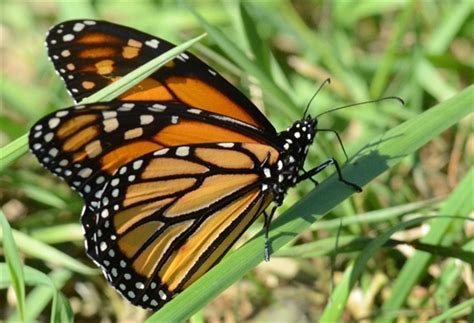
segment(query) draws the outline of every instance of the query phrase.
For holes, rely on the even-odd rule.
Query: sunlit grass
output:
[[[459,1],[452,5],[422,2],[360,2],[334,1],[323,6],[309,1],[223,2],[191,2],[191,7],[146,2],[139,6],[132,2],[72,2],[57,1],[44,5],[14,1],[4,5],[0,126],[1,163],[0,196],[3,212],[13,231],[3,225],[1,251],[7,261],[1,264],[2,277],[0,299],[2,319],[57,320],[142,320],[151,314],[134,308],[112,290],[85,255],[79,224],[82,201],[61,182],[42,169],[29,153],[25,154],[26,140],[22,139],[11,145],[41,116],[72,104],[46,56],[43,43],[47,28],[63,20],[88,17],[113,21],[180,43],[206,32],[209,36],[192,50],[236,85],[265,111],[278,130],[283,130],[303,114],[305,106],[319,84],[329,76],[333,82],[318,95],[310,110],[312,115],[345,104],[396,94],[406,101],[405,108],[393,102],[347,109],[321,117],[320,127],[338,130],[351,160],[344,172],[349,178],[364,187],[364,192],[347,198],[352,192],[336,181],[330,170],[317,177],[323,183],[314,190],[311,182],[303,183],[289,193],[272,227],[273,262],[257,266],[263,259],[263,240],[261,234],[224,259],[222,263],[153,317],[157,319],[183,319],[200,310],[196,319],[272,320],[274,311],[284,321],[334,319],[389,321],[394,320],[472,320],[467,271],[470,267],[462,252],[472,253],[472,223],[464,220],[472,210],[472,154],[468,144],[472,139],[472,117],[465,117],[472,109],[473,87],[468,88],[473,71],[469,13],[473,11],[471,1]],[[318,134],[317,141],[307,160],[308,169],[333,156],[343,162],[344,157],[334,135]],[[262,224],[258,222],[248,230],[246,239],[259,232]],[[278,268],[278,260],[285,260],[288,268]],[[222,296],[216,296],[233,283]],[[436,221],[429,217],[443,215]]]

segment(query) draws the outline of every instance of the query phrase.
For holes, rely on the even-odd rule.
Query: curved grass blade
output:
[[[42,259],[43,261],[52,263],[59,265],[72,271],[86,275],[92,275],[100,273],[99,269],[92,268],[85,265],[68,255],[40,241],[33,239],[19,231],[12,230],[12,236],[14,237],[18,247],[23,252],[28,255],[38,259]]]
[[[23,270],[23,266],[21,262],[16,244],[9,224],[2,211],[0,211],[0,223],[2,228],[3,242],[4,254],[5,252],[6,267],[1,276],[4,278],[9,277],[15,293],[18,305],[19,316],[23,320],[25,316],[25,279]]]
[[[27,294],[26,299],[25,305],[28,310],[25,314],[25,322],[39,321],[41,313],[43,312],[54,296],[55,291],[50,287],[52,286],[38,285]],[[54,285],[59,291],[73,275],[72,271],[61,269],[57,269],[48,274]],[[19,317],[16,312],[7,319],[8,322],[16,322],[20,321]]]
[[[40,286],[46,286],[50,288],[53,293],[53,298],[51,314],[51,322],[73,322],[73,314],[69,302],[56,287],[53,281],[45,274],[33,268],[24,265],[25,278],[25,282],[29,285]],[[1,284],[5,284],[7,282],[13,283],[13,281],[6,278],[7,277],[6,273],[8,270],[8,265],[4,263],[0,263],[0,270]]]

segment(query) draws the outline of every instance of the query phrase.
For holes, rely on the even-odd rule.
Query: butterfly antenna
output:
[[[405,105],[405,104],[404,100],[397,96],[386,96],[388,97],[383,97],[378,99],[366,101],[355,103],[350,104],[335,108],[321,113],[316,116],[315,119],[317,119],[321,116],[328,113],[347,108],[360,105],[366,104],[375,103],[387,100],[395,100],[399,102],[403,105]]]
[[[326,80],[322,82],[322,83],[319,87],[315,93],[311,98],[308,103],[306,108],[304,112],[303,118],[305,118],[311,104],[314,99],[323,87],[324,86],[327,84],[330,84],[330,78],[327,78]]]

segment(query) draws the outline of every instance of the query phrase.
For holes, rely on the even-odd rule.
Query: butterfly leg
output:
[[[264,213],[264,226],[265,240],[264,257],[265,261],[269,261],[270,259],[270,252],[271,247],[269,239],[269,230],[272,219],[278,206],[273,206],[271,211],[269,215],[265,210]]]
[[[353,183],[346,180],[342,177],[342,173],[340,167],[338,163],[334,158],[330,158],[325,162],[302,175],[298,178],[298,183],[311,177],[317,174],[323,170],[327,167],[333,165],[335,166],[338,176],[339,180],[347,185],[352,187],[355,191],[360,192],[362,192],[362,188],[356,184]]]
[[[316,186],[320,185],[319,184],[319,182],[315,180],[311,177],[309,177],[309,180]],[[309,172],[303,169],[302,170],[306,176],[307,173]]]

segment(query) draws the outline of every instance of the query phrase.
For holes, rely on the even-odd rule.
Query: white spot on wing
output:
[[[72,53],[68,50],[64,50],[61,52],[61,56],[65,57],[69,57],[71,54]]]
[[[63,36],[63,41],[67,42],[71,41],[75,38],[73,34],[67,34]]]
[[[104,209],[101,213],[102,214],[100,214],[102,218],[107,218],[109,216],[109,212],[108,209]]]
[[[187,112],[196,114],[200,114],[202,111],[203,110],[195,109],[188,109]]]
[[[156,49],[158,48],[159,42],[157,39],[153,39],[146,41],[145,44],[150,47]]]
[[[104,119],[108,119],[115,118],[117,116],[117,112],[115,111],[105,111],[101,113],[103,114],[102,115]]]
[[[78,32],[79,32],[86,26],[82,23],[76,23],[73,27],[73,31]]]
[[[62,117],[66,116],[69,112],[68,110],[62,110],[55,113],[56,117]]]
[[[221,147],[227,148],[231,148],[234,147],[235,144],[233,143],[218,143],[217,145]]]
[[[56,118],[51,118],[48,122],[49,127],[52,129],[56,128],[59,124],[60,123],[60,119],[55,117]]]
[[[83,178],[87,178],[88,177],[92,174],[93,170],[90,168],[84,168],[80,171],[79,171],[78,175]]]
[[[135,169],[136,170],[140,169],[143,163],[143,160],[138,160],[134,162],[132,166],[134,170]]]
[[[54,148],[51,148],[48,153],[51,157],[56,157],[58,153],[58,149]]]
[[[187,146],[181,146],[176,149],[176,155],[179,156],[183,157],[188,155],[189,153],[189,147]]]
[[[140,123],[141,125],[145,125],[149,124],[153,122],[154,118],[152,115],[141,115],[140,118]]]
[[[111,132],[117,129],[119,125],[118,121],[115,117],[114,119],[108,119],[103,121],[104,131],[107,132]]]
[[[148,108],[149,110],[156,111],[164,111],[166,108],[166,106],[159,104],[153,104],[153,106]]]
[[[168,148],[164,148],[164,149],[159,150],[153,153],[154,157],[155,156],[165,155],[169,150]]]
[[[158,293],[160,297],[162,300],[166,300],[167,298],[167,296],[161,289]]]

